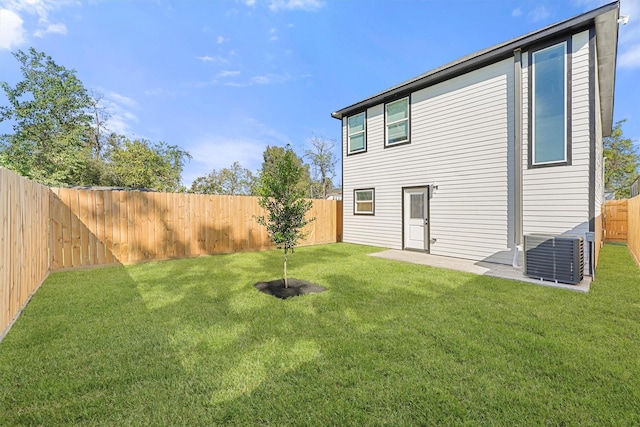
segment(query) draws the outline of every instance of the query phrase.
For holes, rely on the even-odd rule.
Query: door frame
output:
[[[424,184],[426,185],[404,186],[401,189],[401,194],[402,206],[401,213],[402,217],[401,221],[402,245],[403,250],[422,252],[426,253],[430,253],[431,228],[430,207],[430,201],[432,194],[432,185]],[[413,190],[420,189],[425,188],[425,211],[424,216],[427,221],[425,225],[425,235],[424,244],[425,248],[423,250],[411,248],[407,248],[405,244],[405,192],[408,190]]]

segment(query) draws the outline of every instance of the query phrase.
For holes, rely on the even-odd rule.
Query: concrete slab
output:
[[[491,276],[516,281],[530,283],[562,289],[581,292],[588,292],[591,284],[591,276],[586,276],[578,285],[572,285],[530,278],[524,275],[521,268],[515,268],[509,265],[440,256],[410,251],[395,250],[391,249],[385,251],[369,254],[370,256],[398,261],[430,266],[440,268],[466,272],[481,275]]]

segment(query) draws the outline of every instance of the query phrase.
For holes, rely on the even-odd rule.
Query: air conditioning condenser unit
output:
[[[577,284],[584,278],[584,249],[583,238],[575,236],[558,236],[539,234],[524,235],[525,264],[524,264],[525,276],[562,283]]]

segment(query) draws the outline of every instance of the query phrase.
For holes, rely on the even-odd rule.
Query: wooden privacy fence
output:
[[[628,236],[627,243],[628,247],[633,254],[639,266],[640,266],[640,195],[628,200]]]
[[[259,250],[273,247],[264,228],[255,222],[255,216],[265,213],[259,206],[257,197],[184,194],[125,191],[101,191],[78,189],[50,188],[32,182],[0,167],[0,339],[4,336],[31,296],[46,278],[50,271],[121,263],[126,264],[149,260]],[[300,245],[310,245],[342,241],[342,201],[313,200],[313,206],[308,215],[317,219],[305,228],[309,235]]]
[[[605,233],[605,242],[627,242],[628,226],[628,204],[626,199],[621,200],[607,200],[604,207]]]
[[[30,181],[0,167],[0,338],[1,339],[28,300],[46,278],[49,271],[49,243],[48,239],[49,211],[49,188]]]
[[[264,227],[256,223],[255,216],[264,214],[257,197],[120,191],[102,191],[53,188],[50,207],[52,248],[51,270],[119,263],[125,264],[148,260],[259,250],[273,247]],[[317,219],[305,228],[309,235],[300,245],[311,245],[341,241],[338,215],[342,210],[339,202],[328,200],[314,200],[313,206],[308,215]]]

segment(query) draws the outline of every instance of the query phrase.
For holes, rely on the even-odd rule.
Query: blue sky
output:
[[[18,64],[10,52],[31,47],[49,54],[58,64],[74,69],[87,88],[101,92],[111,116],[109,129],[130,136],[179,145],[193,155],[183,174],[183,182],[188,186],[194,178],[238,161],[250,170],[258,170],[265,146],[291,144],[300,155],[313,134],[340,142],[340,123],[330,117],[330,113],[457,58],[595,8],[608,2],[596,0],[432,0],[290,0],[136,1],[0,0],[0,80],[14,84],[21,79]],[[626,118],[625,135],[640,141],[640,0],[622,0],[622,15],[631,15],[629,24],[620,27],[614,120]],[[0,93],[0,106],[7,102]],[[10,131],[1,124],[0,133]]]

